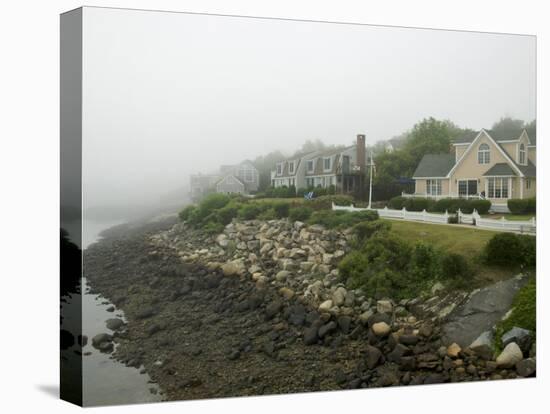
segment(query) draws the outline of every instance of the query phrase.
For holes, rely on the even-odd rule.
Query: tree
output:
[[[503,117],[495,123],[494,123],[491,130],[494,136],[498,138],[503,137],[510,137],[510,139],[519,137],[519,136],[525,127],[526,126],[524,121],[519,119],[514,119],[510,117]]]

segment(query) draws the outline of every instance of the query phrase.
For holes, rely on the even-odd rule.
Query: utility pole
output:
[[[373,168],[373,155],[372,150],[371,148],[370,155],[371,160],[370,165],[370,172],[369,194],[369,198],[368,209],[371,209],[372,193],[372,188]]]

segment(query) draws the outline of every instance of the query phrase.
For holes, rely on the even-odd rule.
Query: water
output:
[[[89,406],[153,402],[162,400],[158,386],[149,382],[151,378],[146,374],[139,374],[142,367],[138,368],[128,367],[112,358],[110,354],[102,353],[92,347],[91,340],[97,333],[114,333],[106,327],[105,320],[112,318],[119,318],[125,321],[124,313],[115,307],[115,312],[108,312],[106,309],[113,305],[99,295],[89,293],[88,281],[83,277],[81,291],[85,294],[66,298],[67,302],[63,304],[66,317],[63,323],[64,328],[70,330],[71,325],[78,327],[78,321],[71,320],[71,306],[79,306],[82,301],[82,333],[88,337],[88,344],[82,348],[82,371],[83,405]],[[82,237],[84,249],[100,238],[100,232],[121,222],[85,222]],[[68,358],[78,362],[78,358],[74,352],[77,346],[73,346],[63,354]],[[79,313],[74,311],[73,316]]]

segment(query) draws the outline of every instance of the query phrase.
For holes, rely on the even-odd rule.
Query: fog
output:
[[[278,149],[292,153],[307,139],[320,139],[327,144],[350,144],[357,133],[366,133],[368,144],[400,134],[425,117],[448,119],[463,127],[488,128],[501,117],[507,115],[528,121],[535,118],[535,37],[523,36],[258,19],[92,8],[84,10],[83,89],[83,182],[85,207],[159,204],[165,199],[185,198],[190,173],[214,171],[221,164],[233,164]]]

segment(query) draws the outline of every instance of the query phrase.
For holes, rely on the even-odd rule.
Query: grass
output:
[[[389,220],[391,223],[392,232],[394,232],[402,238],[410,242],[414,242],[421,241],[429,243],[446,251],[461,254],[469,258],[476,256],[484,249],[486,243],[493,237],[496,232],[476,229],[471,229],[459,226],[442,225],[393,220]]]
[[[536,280],[534,275],[525,286],[519,290],[512,305],[513,310],[510,316],[506,319],[498,323],[496,330],[496,344],[497,350],[502,349],[502,335],[515,326],[536,332]]]

